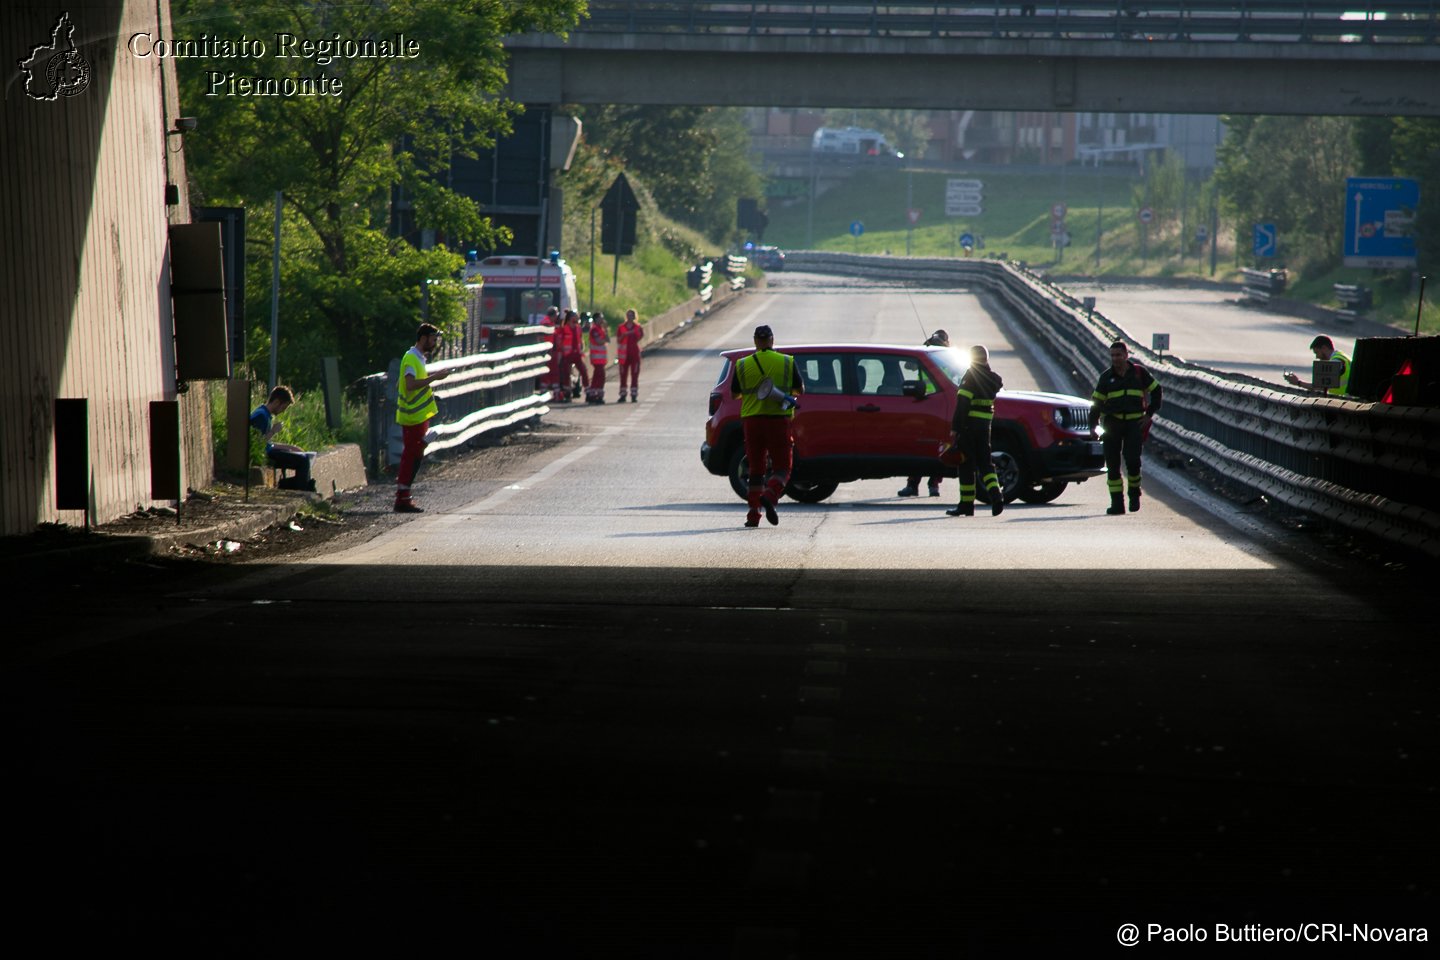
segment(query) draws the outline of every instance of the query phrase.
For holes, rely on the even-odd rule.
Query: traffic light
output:
[[[742,230],[750,230],[759,212],[757,200],[751,197],[739,197],[737,201],[737,226]]]
[[[758,238],[763,238],[763,234],[768,222],[768,216],[759,208],[757,198],[741,197],[737,199],[737,224],[738,228],[753,234]]]

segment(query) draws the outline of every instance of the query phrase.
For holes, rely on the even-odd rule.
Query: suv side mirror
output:
[[[902,387],[902,393],[904,396],[911,397],[917,400],[923,400],[926,396],[924,381],[921,380],[905,381]]]

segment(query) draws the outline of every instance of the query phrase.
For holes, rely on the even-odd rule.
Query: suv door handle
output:
[[[857,411],[865,413],[878,412],[882,409],[880,406],[873,404],[865,404],[856,408]]]

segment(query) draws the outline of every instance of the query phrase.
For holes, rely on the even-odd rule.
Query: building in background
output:
[[[1213,168],[1223,126],[1214,115],[1180,115],[1145,113],[1071,113],[1027,111],[929,111],[930,138],[922,162],[941,166],[1035,164],[1140,164],[1147,155],[1169,149],[1179,154],[1190,171],[1207,172]],[[754,146],[768,162],[808,153],[815,130],[825,125],[825,111],[793,108],[752,108],[747,111]]]

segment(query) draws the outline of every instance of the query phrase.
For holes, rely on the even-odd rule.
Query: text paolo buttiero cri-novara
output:
[[[385,37],[348,38],[336,33],[319,40],[300,37],[290,33],[276,33],[271,41],[248,35],[232,38],[203,34],[197,39],[167,39],[143,32],[131,35],[126,46],[132,56],[142,59],[175,59],[244,60],[256,63],[263,60],[304,61],[322,68],[338,60],[415,59],[420,56],[420,41],[398,33]],[[344,91],[343,79],[322,71],[311,75],[276,77],[246,73],[243,69],[205,70],[206,95],[232,97],[341,97]]]

